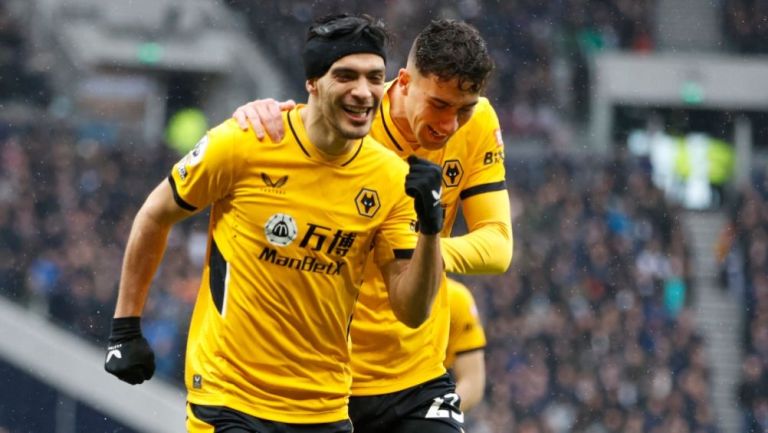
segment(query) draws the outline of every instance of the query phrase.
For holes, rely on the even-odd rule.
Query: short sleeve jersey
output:
[[[365,279],[356,308],[351,330],[352,346],[353,395],[378,395],[402,390],[425,382],[445,373],[444,360],[447,344],[449,321],[448,295],[443,284],[437,296],[429,319],[416,330],[398,322],[391,308],[380,272],[373,266],[367,266]],[[372,136],[403,158],[413,154],[439,164],[443,174],[443,191],[442,198],[446,221],[441,236],[450,236],[461,201],[478,194],[506,189],[503,146],[498,118],[487,98],[480,98],[472,116],[450,139],[441,150],[431,151],[421,148],[414,151],[395,126],[390,115],[390,101],[388,92],[384,97],[371,131]]]
[[[223,405],[268,420],[289,423],[322,423],[346,420],[351,377],[349,369],[349,326],[367,258],[380,265],[398,257],[409,257],[418,239],[412,228],[415,217],[412,200],[405,195],[402,186],[408,167],[401,159],[368,136],[343,155],[331,157],[320,152],[309,140],[298,108],[282,115],[287,134],[281,142],[257,141],[252,131],[242,132],[232,119],[215,128],[185,157],[175,165],[169,178],[178,205],[190,210],[211,206],[208,253],[188,338],[185,378],[189,402],[206,405]]]
[[[450,308],[450,327],[446,357],[444,364],[446,368],[451,368],[457,355],[482,349],[486,346],[485,335],[474,299],[469,289],[461,283],[449,279],[447,285],[448,296]]]

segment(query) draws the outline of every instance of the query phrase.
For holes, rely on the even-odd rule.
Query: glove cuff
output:
[[[437,225],[441,226],[443,224],[434,223],[436,224],[424,224],[421,220],[417,220],[416,225],[416,231],[422,234],[427,235],[434,235],[438,234],[442,231],[442,227],[438,227]]]
[[[142,336],[140,325],[141,317],[134,317],[112,318],[111,333],[109,339],[109,344],[116,344],[131,340]]]

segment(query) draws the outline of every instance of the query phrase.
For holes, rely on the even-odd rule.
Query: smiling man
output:
[[[116,309],[104,369],[132,385],[150,379],[154,370],[153,352],[141,334],[140,319],[152,278],[160,264],[171,225],[211,205],[208,255],[189,331],[185,375],[188,397],[188,432],[275,433],[351,433],[347,407],[351,379],[349,361],[348,332],[366,261],[373,262],[385,281],[393,313],[410,327],[425,322],[443,277],[438,235],[442,227],[440,167],[412,157],[408,164],[367,136],[384,91],[386,31],[368,16],[342,15],[319,20],[310,28],[304,56],[309,102],[282,115],[283,127],[290,131],[284,139],[258,141],[253,133],[240,130],[232,119],[213,129],[172,170],[170,176],[152,192],[136,216],[125,253]],[[418,217],[419,235],[411,230]]]

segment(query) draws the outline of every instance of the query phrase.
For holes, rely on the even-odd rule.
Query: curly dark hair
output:
[[[413,61],[417,70],[424,75],[433,74],[442,80],[458,79],[458,85],[461,90],[477,93],[483,91],[494,65],[484,40],[476,28],[464,22],[450,19],[434,20],[418,35],[411,48],[409,55],[409,61]]]

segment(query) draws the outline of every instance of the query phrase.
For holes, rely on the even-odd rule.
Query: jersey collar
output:
[[[364,138],[359,140],[358,144],[345,153],[337,156],[327,154],[323,152],[311,143],[300,115],[300,111],[307,106],[304,104],[298,104],[294,109],[288,112],[287,117],[287,122],[291,133],[293,137],[302,151],[308,158],[317,162],[339,166],[345,166],[352,162],[362,149]]]
[[[381,120],[383,128],[391,145],[390,147],[394,147],[398,153],[405,154],[411,154],[415,152],[414,144],[405,138],[395,124],[391,116],[391,100],[389,91],[394,86],[398,79],[394,79],[386,84],[385,92],[380,105],[378,114]]]

